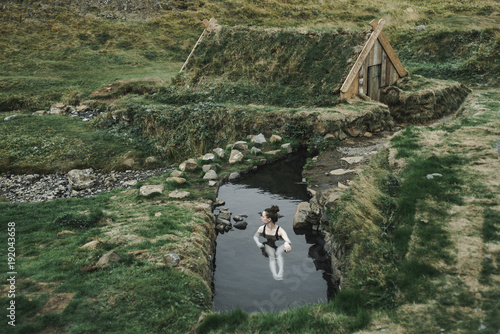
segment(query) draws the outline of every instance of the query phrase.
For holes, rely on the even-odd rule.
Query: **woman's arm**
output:
[[[253,237],[254,240],[259,248],[263,248],[264,246],[259,240],[259,235],[263,234],[262,233],[262,229],[264,228],[260,227],[256,232]]]
[[[284,248],[285,252],[290,252],[291,250],[291,242],[286,232],[283,228],[280,228],[279,232],[279,236],[285,241]]]

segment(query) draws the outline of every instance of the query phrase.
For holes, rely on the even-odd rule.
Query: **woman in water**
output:
[[[265,250],[265,254],[269,259],[270,270],[275,280],[283,280],[283,264],[284,266],[283,252],[291,252],[291,242],[285,230],[276,224],[278,217],[279,207],[274,205],[270,208],[266,208],[262,213],[261,220],[262,224],[253,237],[258,247]],[[283,245],[277,246],[276,243],[280,238],[286,242]],[[259,235],[267,239],[263,244],[259,240]],[[278,266],[278,272],[277,269],[277,264]]]

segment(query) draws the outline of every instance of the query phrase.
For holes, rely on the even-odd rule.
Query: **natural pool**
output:
[[[238,180],[224,185],[219,189],[218,197],[226,202],[223,208],[227,208],[235,216],[249,216],[244,219],[248,224],[245,230],[234,229],[217,237],[214,280],[214,311],[228,311],[239,308],[247,312],[277,312],[293,307],[327,301],[333,290],[328,281],[328,260],[323,250],[323,239],[320,233],[309,231],[293,231],[293,220],[297,206],[300,202],[309,200],[305,185],[302,181],[301,172],[305,162],[305,155],[293,155],[280,162],[260,168],[258,172],[244,175]],[[282,216],[276,224],[285,229],[292,242],[292,252],[284,254],[284,276],[282,281],[274,280],[269,267],[269,262],[252,238],[261,223],[260,212],[272,205],[278,205]]]

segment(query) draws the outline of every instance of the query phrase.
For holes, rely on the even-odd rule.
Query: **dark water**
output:
[[[327,277],[327,262],[322,246],[324,242],[321,236],[316,233],[293,230],[293,219],[297,206],[300,202],[309,200],[305,185],[301,181],[301,172],[306,159],[304,155],[296,155],[283,161],[260,169],[255,173],[245,175],[238,181],[224,185],[220,188],[218,197],[226,202],[225,206],[235,215],[248,215],[245,221],[249,224],[245,230],[234,229],[217,237],[214,283],[215,287],[214,302],[214,310],[223,312],[239,308],[247,312],[276,312],[301,305],[327,301],[328,290]],[[274,280],[269,267],[269,261],[255,243],[253,237],[261,223],[260,212],[272,205],[278,205],[282,216],[276,224],[284,228],[292,242],[292,251],[284,254],[284,276],[282,281]]]

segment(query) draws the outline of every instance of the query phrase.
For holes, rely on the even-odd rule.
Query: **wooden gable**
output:
[[[348,99],[360,94],[368,95],[372,100],[379,100],[381,89],[392,84],[402,77],[406,76],[407,72],[399,60],[390,44],[382,31],[385,20],[378,21],[374,20],[369,24],[372,26],[373,32],[366,43],[343,84],[340,91],[340,99]]]

